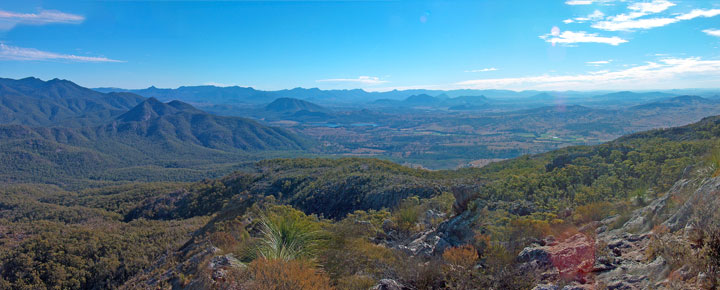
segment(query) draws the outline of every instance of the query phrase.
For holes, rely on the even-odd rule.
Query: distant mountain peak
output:
[[[264,110],[277,112],[282,113],[293,113],[301,111],[316,112],[323,112],[327,111],[327,109],[314,103],[303,100],[292,98],[278,98],[266,106]]]
[[[416,94],[418,95],[413,95],[406,98],[403,102],[410,105],[433,105],[441,102],[441,99],[431,96],[427,94]]]
[[[117,119],[121,121],[128,122],[142,122],[157,118],[163,116],[168,115],[175,114],[181,111],[181,109],[179,109],[174,106],[161,102],[155,98],[152,97],[145,100],[127,112],[119,116]]]
[[[683,96],[678,96],[670,99],[669,101],[684,102],[706,102],[711,100],[699,96],[691,95],[681,95]]]
[[[716,101],[698,96],[690,95],[682,95],[650,103],[634,106],[629,109],[655,109],[675,107],[691,106],[696,105],[712,104],[716,104]]]

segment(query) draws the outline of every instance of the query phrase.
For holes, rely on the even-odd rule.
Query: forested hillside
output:
[[[19,124],[31,126],[66,126],[73,127],[90,126],[108,121],[140,103],[144,98],[136,94],[122,92],[118,93],[112,92],[105,94],[79,86],[67,80],[54,79],[46,82],[36,78],[30,77],[18,80],[0,78],[0,124]]]
[[[376,285],[400,285],[411,288],[474,288],[529,289],[542,282],[597,287],[611,283],[670,286],[665,277],[645,276],[629,281],[615,274],[613,267],[654,267],[661,261],[666,274],[683,268],[690,278],[674,281],[672,285],[719,282],[707,278],[719,261],[711,253],[716,250],[717,224],[693,213],[687,217],[704,223],[702,245],[690,247],[691,241],[679,240],[690,252],[673,252],[666,242],[678,228],[665,232],[658,227],[684,203],[694,200],[690,194],[717,175],[720,129],[720,117],[711,117],[689,126],[634,134],[602,145],[573,147],[496,163],[480,169],[437,171],[413,169],[374,159],[283,159],[262,161],[220,179],[192,183],[138,184],[68,192],[53,186],[21,185],[5,188],[0,214],[3,220],[1,282],[8,287],[23,287],[116,288],[271,288],[280,285],[306,285],[310,288],[366,289]],[[592,250],[593,256],[609,260],[571,256],[580,260],[561,267],[540,259],[570,245]],[[642,252],[643,260],[634,262],[619,256],[605,257],[614,251],[608,237],[635,245],[632,250]],[[670,200],[654,218],[639,219],[662,199]],[[627,237],[630,225],[641,226],[633,232],[640,238]],[[551,275],[544,266],[563,272]],[[58,253],[50,260],[43,258],[50,252]],[[701,282],[697,273],[706,273]],[[678,182],[688,185],[678,190]],[[92,245],[104,248],[98,252]]]
[[[122,181],[186,181],[218,176],[243,166],[241,163],[274,156],[280,157],[314,148],[314,142],[284,129],[267,126],[246,118],[216,116],[199,110],[188,104],[178,101],[163,103],[153,98],[146,99],[129,93],[116,93],[102,94],[63,80],[43,81],[33,78],[19,80],[1,79],[0,84],[1,109],[0,123],[0,179],[4,182],[31,182],[50,183],[63,186],[98,185]]]

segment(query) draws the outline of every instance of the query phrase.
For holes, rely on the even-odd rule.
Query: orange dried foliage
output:
[[[248,287],[251,289],[265,290],[286,289],[297,289],[301,290],[306,289],[333,289],[330,285],[330,279],[326,274],[306,262],[295,260],[286,261],[282,260],[268,260],[263,258],[259,258],[250,263],[248,269],[251,278]]]

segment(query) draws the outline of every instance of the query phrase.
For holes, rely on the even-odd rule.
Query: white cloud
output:
[[[317,80],[317,82],[324,82],[347,83],[357,83],[367,85],[373,85],[385,83],[389,82],[381,79],[377,77],[365,76],[360,76],[360,77],[353,79],[342,78],[330,79]]]
[[[706,10],[702,9],[694,9],[688,13],[677,16],[676,19],[681,20],[689,20],[700,17],[708,17],[706,18],[713,17],[719,15],[720,15],[720,9],[710,9]]]
[[[604,4],[609,3],[615,1],[613,0],[567,0],[565,3],[565,4],[570,5],[590,5],[596,3],[600,4]]]
[[[122,61],[102,57],[98,57],[80,56],[56,53],[43,51],[32,48],[25,48],[12,46],[0,43],[0,60],[29,61],[40,61],[59,60],[64,61],[87,62],[124,62]]]
[[[595,61],[585,62],[589,65],[594,66],[598,66],[608,64],[613,61],[611,60],[605,60],[601,61]]]
[[[37,13],[19,13],[1,10],[0,11],[0,30],[7,30],[11,29],[18,24],[41,25],[55,23],[59,23],[74,24],[83,22],[85,20],[84,16],[51,10],[42,10]]]
[[[589,33],[582,31],[577,32],[569,31],[564,31],[560,33],[553,33],[540,36],[540,38],[554,45],[558,44],[565,45],[569,45],[577,43],[598,43],[609,44],[615,46],[629,41],[616,36],[610,37],[599,36],[594,33]]]
[[[628,31],[638,29],[648,29],[660,27],[668,25],[679,21],[674,18],[651,18],[649,19],[643,19],[623,21],[616,21],[614,20],[597,22],[591,26],[594,28],[609,31]]]
[[[499,69],[492,67],[490,68],[479,69],[473,70],[469,70],[463,71],[467,73],[485,72],[496,71]]]
[[[565,2],[568,5],[589,5],[593,3],[593,1],[591,0],[569,0]]]
[[[703,30],[703,32],[711,36],[720,37],[720,29],[705,29],[707,30]]]
[[[598,10],[595,10],[593,13],[585,17],[580,17],[572,19],[574,21],[572,22],[577,22],[594,21],[603,19],[605,15],[604,13]]]
[[[676,4],[665,0],[656,0],[651,2],[645,2],[635,3],[627,7],[633,12],[608,17],[604,20],[595,22],[592,26],[594,28],[609,31],[630,31],[640,29],[648,29],[661,27],[681,21],[689,20],[701,17],[712,17],[720,15],[720,9],[695,9],[687,13],[677,14],[673,17],[667,16],[663,17],[643,18],[642,17],[663,12]]]
[[[608,17],[606,20],[596,22],[592,26],[593,28],[610,31],[627,31],[635,29],[647,29],[664,26],[676,22],[676,19],[664,17],[659,18],[639,19],[639,18],[650,15],[660,13],[676,5],[676,4],[666,0],[654,0],[650,2],[638,2],[631,4],[627,7],[631,12]]]
[[[628,6],[628,9],[647,15],[650,14],[663,12],[671,7],[677,5],[667,0],[655,0],[650,2],[640,2],[634,3]]]
[[[518,89],[605,89],[612,88],[617,89],[624,88],[649,89],[678,88],[678,82],[682,82],[689,87],[706,87],[715,86],[720,79],[720,60],[703,60],[699,58],[666,58],[655,62],[651,62],[617,71],[599,71],[573,75],[546,75],[512,78],[488,79],[470,80],[457,83],[455,85],[462,88],[486,89],[493,88]]]

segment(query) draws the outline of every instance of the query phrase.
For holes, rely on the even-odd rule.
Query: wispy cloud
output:
[[[487,68],[471,70],[465,70],[464,72],[468,73],[472,73],[483,72],[497,71],[498,69],[494,67],[490,67],[492,68]]]
[[[676,17],[676,19],[681,20],[691,20],[695,18],[702,17],[710,18],[715,16],[720,15],[720,9],[694,9],[688,13],[682,14]]]
[[[574,18],[575,23],[576,22],[580,22],[581,23],[587,21],[594,21],[603,19],[605,15],[604,13],[598,10],[595,10],[594,12],[590,14],[585,17],[582,17]]]
[[[0,30],[7,30],[12,29],[15,25],[19,24],[40,25],[56,23],[76,24],[85,21],[85,16],[73,14],[52,10],[42,10],[37,13],[20,13],[0,10]]]
[[[703,30],[703,32],[711,36],[720,37],[720,29],[705,29],[707,30]]]
[[[645,15],[653,13],[659,13],[664,11],[677,4],[675,4],[667,0],[654,0],[649,2],[639,2],[633,3],[627,7],[628,9],[634,11],[633,13],[639,13]]]
[[[484,79],[464,81],[454,84],[462,88],[486,89],[491,88],[528,89],[589,89],[618,88],[666,88],[677,85],[677,80],[682,79],[688,82],[690,86],[715,86],[720,79],[720,60],[704,60],[700,58],[666,58],[661,60],[616,71],[610,71],[606,70],[574,75],[546,75],[512,78]]]
[[[628,8],[631,12],[608,17],[604,20],[595,22],[592,27],[597,29],[609,31],[622,31],[643,30],[666,26],[667,25],[682,21],[690,20],[701,17],[712,17],[720,15],[720,9],[694,9],[689,12],[672,15],[668,15],[660,17],[642,18],[643,17],[664,12],[677,4],[664,0],[655,0],[651,2],[643,2],[631,4]]]
[[[25,48],[7,45],[3,43],[0,43],[0,60],[25,61],[50,61],[54,60],[80,62],[123,62],[123,61],[111,59],[104,57],[81,56],[56,53],[38,50],[33,48]]]
[[[639,29],[650,29],[654,28],[661,27],[677,22],[678,20],[674,18],[652,18],[648,19],[642,19],[623,21],[610,20],[608,21],[603,21],[593,24],[592,27],[595,28],[608,31],[629,31]]]
[[[575,32],[571,31],[567,31],[559,32],[554,30],[552,33],[540,36],[540,38],[554,45],[558,44],[565,45],[570,45],[578,43],[596,43],[609,44],[615,46],[624,43],[628,42],[628,41],[617,36],[607,37],[600,36],[595,33],[588,33],[583,31]]]
[[[646,30],[661,27],[680,22],[702,17],[714,17],[720,15],[720,9],[698,9],[677,13],[669,13],[671,8],[675,9],[677,4],[668,0],[623,0],[618,2],[627,2],[626,12],[614,15],[606,16],[601,10],[596,10],[590,15],[562,20],[565,24],[590,22],[590,27],[596,29],[604,31],[617,31],[630,32],[638,30]],[[565,31],[561,34],[553,33],[540,36],[544,40],[553,44],[571,45],[577,43],[587,42],[596,43],[604,43],[615,45],[627,42],[627,40],[619,37],[602,37],[595,33]],[[572,5],[609,4],[614,0],[568,0],[565,4]],[[710,35],[712,33],[704,32]]]
[[[608,64],[613,61],[611,60],[604,60],[600,61],[595,61],[585,62],[589,65],[594,66],[598,66]]]
[[[613,0],[567,0],[565,3],[565,4],[570,5],[583,5],[600,4],[604,4],[609,3],[615,1]]]
[[[388,82],[377,77],[367,76],[359,76],[358,78],[350,79],[346,78],[342,78],[328,79],[317,80],[317,82],[324,82],[345,83],[355,83],[367,85],[374,85],[386,83]]]

